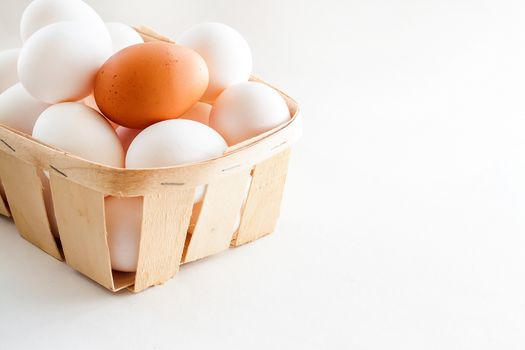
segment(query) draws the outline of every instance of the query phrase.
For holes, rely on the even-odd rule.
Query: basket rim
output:
[[[256,164],[289,147],[301,136],[301,119],[300,108],[296,101],[280,90],[256,77],[252,77],[251,81],[257,81],[268,85],[278,91],[285,100],[292,115],[289,121],[265,133],[228,148],[224,155],[198,162],[182,164],[168,167],[133,169],[113,167],[88,160],[39,141],[29,135],[4,125],[0,123],[0,151],[32,164],[53,174],[67,177],[72,181],[101,192],[113,195],[131,196],[166,190],[168,184],[174,184],[176,188],[185,187],[192,187],[209,183],[222,173],[227,174],[231,170],[252,167]],[[153,179],[163,185],[163,189],[152,186]]]

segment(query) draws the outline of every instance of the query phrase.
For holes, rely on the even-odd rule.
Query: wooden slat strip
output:
[[[228,177],[220,179],[214,183],[208,185],[197,222],[190,239],[184,257],[183,262],[189,262],[220,252],[229,248],[235,228],[234,226],[240,214],[240,210],[246,195],[246,186],[250,178],[250,169],[244,169]]]
[[[7,216],[5,217],[10,217],[11,215],[7,205],[5,201],[6,199],[5,195],[5,191],[2,183],[0,178],[0,191],[2,195],[1,194],[0,203],[0,215]]]
[[[272,232],[275,228],[279,216],[280,208],[288,167],[288,163],[290,152],[290,148],[255,166],[253,173],[253,177],[248,196],[242,216],[240,226],[238,231],[232,242],[232,246],[238,246],[252,241]]]
[[[104,198],[103,194],[77,184],[58,174],[50,173],[50,181],[56,217],[63,249],[67,264],[109,289],[114,290],[105,223]]]
[[[137,26],[139,27],[134,27],[135,31],[137,31],[141,36],[145,42],[156,41],[162,41],[170,43],[175,43],[174,41],[167,37],[157,33],[153,30],[150,28],[146,26]]]
[[[30,164],[24,162],[11,155],[0,151],[0,176],[2,179],[7,198],[10,205],[10,210],[17,228],[21,236],[50,255],[62,261],[61,253],[51,232],[49,224],[43,196],[42,184],[37,172],[37,168]]]
[[[186,189],[181,188],[168,190],[161,193],[144,195],[143,216],[138,263],[135,281],[134,291],[138,292],[150,286],[161,284],[175,275],[179,269],[193,205],[194,188]]]

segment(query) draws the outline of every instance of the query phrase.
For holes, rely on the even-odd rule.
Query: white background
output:
[[[282,1],[235,1],[89,0],[105,19],[147,25],[175,38],[185,28],[202,21],[222,21],[238,29],[253,46],[256,73],[293,95],[303,105],[304,137],[294,150],[280,223],[275,234],[254,243],[184,267],[172,281],[139,294],[122,293],[113,295],[21,239],[10,220],[0,220],[0,349],[120,349],[434,349],[522,349],[525,345],[525,70],[525,3],[521,1],[440,0]],[[18,20],[27,1],[1,0],[0,5],[0,48],[18,47]]]

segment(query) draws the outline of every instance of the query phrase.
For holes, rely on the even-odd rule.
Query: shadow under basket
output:
[[[289,122],[259,136],[229,148],[223,156],[203,162],[180,166],[151,169],[123,169],[110,167],[88,161],[40,142],[25,134],[0,124],[0,179],[4,187],[7,203],[0,199],[0,214],[12,217],[21,236],[50,255],[65,262],[73,268],[112,291],[127,288],[135,292],[164,282],[176,274],[181,264],[199,259],[257,239],[273,231],[278,219],[291,145],[300,137],[301,122],[297,103],[284,93],[276,89],[285,99],[292,117]],[[143,197],[143,210],[138,265],[135,273],[112,271],[106,231],[104,199],[107,195],[121,197]],[[51,191],[58,228],[59,238],[53,236],[47,214],[40,173],[43,169],[49,173]],[[138,28],[145,41],[160,40],[171,41],[146,28]],[[206,185],[203,201],[197,205],[193,204],[195,187]],[[252,76],[253,81],[262,81]]]

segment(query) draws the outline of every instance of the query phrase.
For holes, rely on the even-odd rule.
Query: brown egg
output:
[[[200,98],[206,90],[209,78],[206,64],[199,54],[188,48],[178,45],[162,42],[149,42],[131,46],[120,51],[107,60],[101,68],[96,77],[94,92],[96,102],[102,113],[113,122],[129,128],[142,129],[152,124],[163,120],[177,118],[193,106]]]

